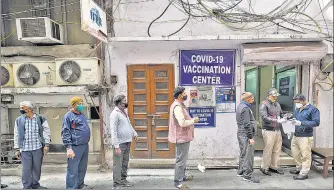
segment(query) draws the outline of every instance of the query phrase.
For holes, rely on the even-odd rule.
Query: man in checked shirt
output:
[[[33,112],[33,107],[31,101],[25,101],[20,103],[20,112],[22,115],[17,118],[15,122],[14,133],[14,149],[17,149],[15,154],[18,159],[21,159],[22,167],[22,183],[24,189],[47,189],[44,187],[40,186],[39,182],[41,174],[41,170],[43,155],[47,153],[49,149],[50,137],[50,129],[46,118]]]

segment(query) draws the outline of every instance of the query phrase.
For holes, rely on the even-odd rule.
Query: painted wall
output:
[[[118,83],[114,88],[116,94],[121,93],[127,94],[127,74],[126,65],[131,64],[156,64],[173,63],[175,66],[175,83],[177,86],[179,80],[178,53],[179,49],[236,49],[238,45],[231,43],[233,42],[226,43],[219,41],[200,40],[198,41],[170,41],[123,42],[111,42],[109,48],[110,51],[106,58],[111,65],[111,75],[118,75]],[[190,161],[189,164],[192,165],[198,164],[198,162],[202,162],[207,166],[236,165],[236,159],[239,153],[237,139],[236,135],[237,127],[234,113],[229,113],[227,114],[216,114],[216,121],[217,124],[215,128],[195,129],[195,139],[191,144],[191,148],[189,156]],[[237,104],[240,100],[240,74],[240,56],[239,51],[237,51],[236,58],[236,90]],[[190,93],[189,92],[189,88],[185,89]]]
[[[162,13],[170,1],[163,0],[145,1],[138,2],[126,1],[115,0],[114,3],[115,11],[113,15],[115,20],[114,28],[116,37],[148,37],[147,33],[149,24]],[[225,25],[216,20],[211,20],[211,18],[196,18],[192,17],[184,28],[174,36],[197,36],[216,35],[233,34],[244,34],[248,33],[257,34],[269,33],[267,34],[280,33],[293,33],[295,32],[282,28],[277,28],[277,26],[271,23],[264,25],[262,29],[248,30],[233,30]],[[188,16],[184,12],[183,6],[175,4],[171,5],[162,17],[152,24],[150,32],[151,32],[151,36],[166,36],[175,32],[186,22]],[[261,0],[254,2],[253,0],[252,7],[257,14],[267,14],[275,8],[283,4],[284,0],[269,1],[267,0]],[[326,27],[321,14],[317,14],[321,11],[317,2],[312,0],[305,12],[317,21],[322,28],[323,26],[323,32],[326,33]],[[238,5],[247,10],[249,10],[248,1],[243,1]],[[247,25],[250,29],[253,26],[258,25],[258,23],[250,23]],[[297,30],[297,27],[288,24],[283,25]],[[328,27],[333,29],[332,22],[328,21]],[[197,0],[189,0],[189,3],[197,3]],[[296,18],[305,20],[305,17],[301,16],[297,16]],[[234,25],[237,27],[241,27],[244,25]],[[312,28],[316,31],[318,28]],[[307,23],[311,25],[315,23]]]

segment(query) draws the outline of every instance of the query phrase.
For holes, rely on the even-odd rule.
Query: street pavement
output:
[[[311,171],[309,175],[309,179],[302,181],[297,181],[293,180],[293,175],[289,173],[290,168],[284,168],[285,175],[274,174],[271,176],[264,176],[257,168],[254,172],[254,175],[259,177],[262,183],[256,184],[244,181],[243,181],[241,177],[236,177],[236,169],[226,170],[208,170],[204,173],[202,173],[197,170],[191,170],[187,173],[195,176],[194,180],[187,183],[191,189],[333,189],[333,173],[331,170],[328,179],[323,179],[320,172]],[[130,169],[128,180],[136,186],[127,189],[175,189],[173,186],[173,170],[167,169]],[[85,183],[88,185],[86,189],[112,189],[112,174],[111,173],[87,173]],[[50,173],[46,174],[42,174],[41,181],[41,185],[48,188],[65,189],[65,173],[59,173],[53,174]],[[1,183],[9,185],[8,189],[18,189],[22,188],[20,177],[16,176],[1,176]]]

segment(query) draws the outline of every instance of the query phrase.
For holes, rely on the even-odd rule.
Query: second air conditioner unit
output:
[[[12,63],[2,63],[0,69],[0,86],[3,87],[14,87],[14,82],[13,67]]]
[[[60,86],[81,85],[97,85],[101,84],[101,72],[102,74],[100,63],[101,63],[100,59],[96,58],[64,58],[60,59],[56,59],[56,66],[57,70],[56,75],[56,84]]]
[[[16,24],[18,40],[26,41],[37,44],[64,44],[63,33],[63,27],[59,24],[52,20],[46,17],[34,17],[32,18],[17,18],[16,20]]]
[[[56,72],[56,66],[54,61],[52,61],[46,62],[42,61],[40,62],[31,62],[17,63],[13,64],[14,74],[15,75],[14,82],[15,87],[19,88],[30,87],[45,87],[54,85]]]

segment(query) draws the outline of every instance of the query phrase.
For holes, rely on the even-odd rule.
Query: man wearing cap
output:
[[[314,106],[308,103],[305,96],[301,94],[297,94],[294,98],[295,105],[296,109],[294,113],[294,118],[292,122],[295,126],[295,132],[291,142],[291,148],[292,156],[296,163],[296,168],[292,169],[290,173],[298,175],[293,177],[296,180],[303,180],[308,178],[308,174],[310,170],[312,158],[311,147],[312,149],[313,135],[313,128],[320,125],[320,113],[318,109]]]
[[[123,95],[118,95],[114,101],[115,107],[110,116],[110,129],[112,136],[112,143],[114,151],[113,158],[113,187],[116,188],[125,187],[129,187],[134,186],[126,180],[129,160],[130,150],[132,139],[137,140],[138,134],[132,126],[128,115],[125,110],[128,108],[127,98]]]
[[[63,119],[62,134],[61,132],[63,143],[67,150],[67,162],[66,189],[81,189],[85,186],[84,181],[86,173],[88,160],[89,145],[88,144],[90,140],[90,130],[86,116],[82,113],[84,109],[83,102],[82,98],[78,97],[73,97],[70,102],[72,109],[64,115]]]
[[[32,103],[29,101],[25,101],[20,103],[20,111],[21,115],[15,120],[14,135],[14,149],[17,149],[15,154],[18,159],[21,159],[22,167],[22,183],[24,189],[47,189],[44,187],[40,186],[39,182],[41,174],[41,168],[43,159],[43,155],[48,153],[50,140],[50,129],[47,121],[45,117],[41,115],[35,114],[34,115]]]
[[[271,176],[271,172],[281,174],[283,175],[285,173],[278,166],[279,162],[279,158],[281,153],[282,143],[282,136],[280,130],[280,124],[287,120],[283,118],[284,116],[280,105],[277,101],[278,96],[280,95],[275,88],[269,89],[267,98],[263,101],[260,107],[260,113],[262,121],[262,133],[265,146],[263,152],[263,156],[260,170],[266,175]]]
[[[254,139],[257,123],[252,113],[251,106],[254,102],[254,97],[252,93],[248,92],[244,92],[241,96],[242,101],[238,106],[236,112],[236,119],[238,127],[237,136],[240,149],[239,165],[237,175],[239,176],[243,176],[243,180],[259,184],[260,180],[252,175],[253,171],[254,155],[254,143],[255,143]]]
[[[191,180],[192,176],[185,176],[186,164],[190,145],[190,141],[192,141],[194,137],[194,124],[198,122],[198,117],[193,118],[189,115],[188,108],[183,104],[187,99],[187,95],[184,87],[178,86],[174,91],[174,96],[175,100],[170,108],[169,125],[169,131],[168,138],[169,142],[176,144],[176,158],[175,171],[174,184],[176,188],[182,189],[186,189],[189,187],[183,183],[184,181]]]

